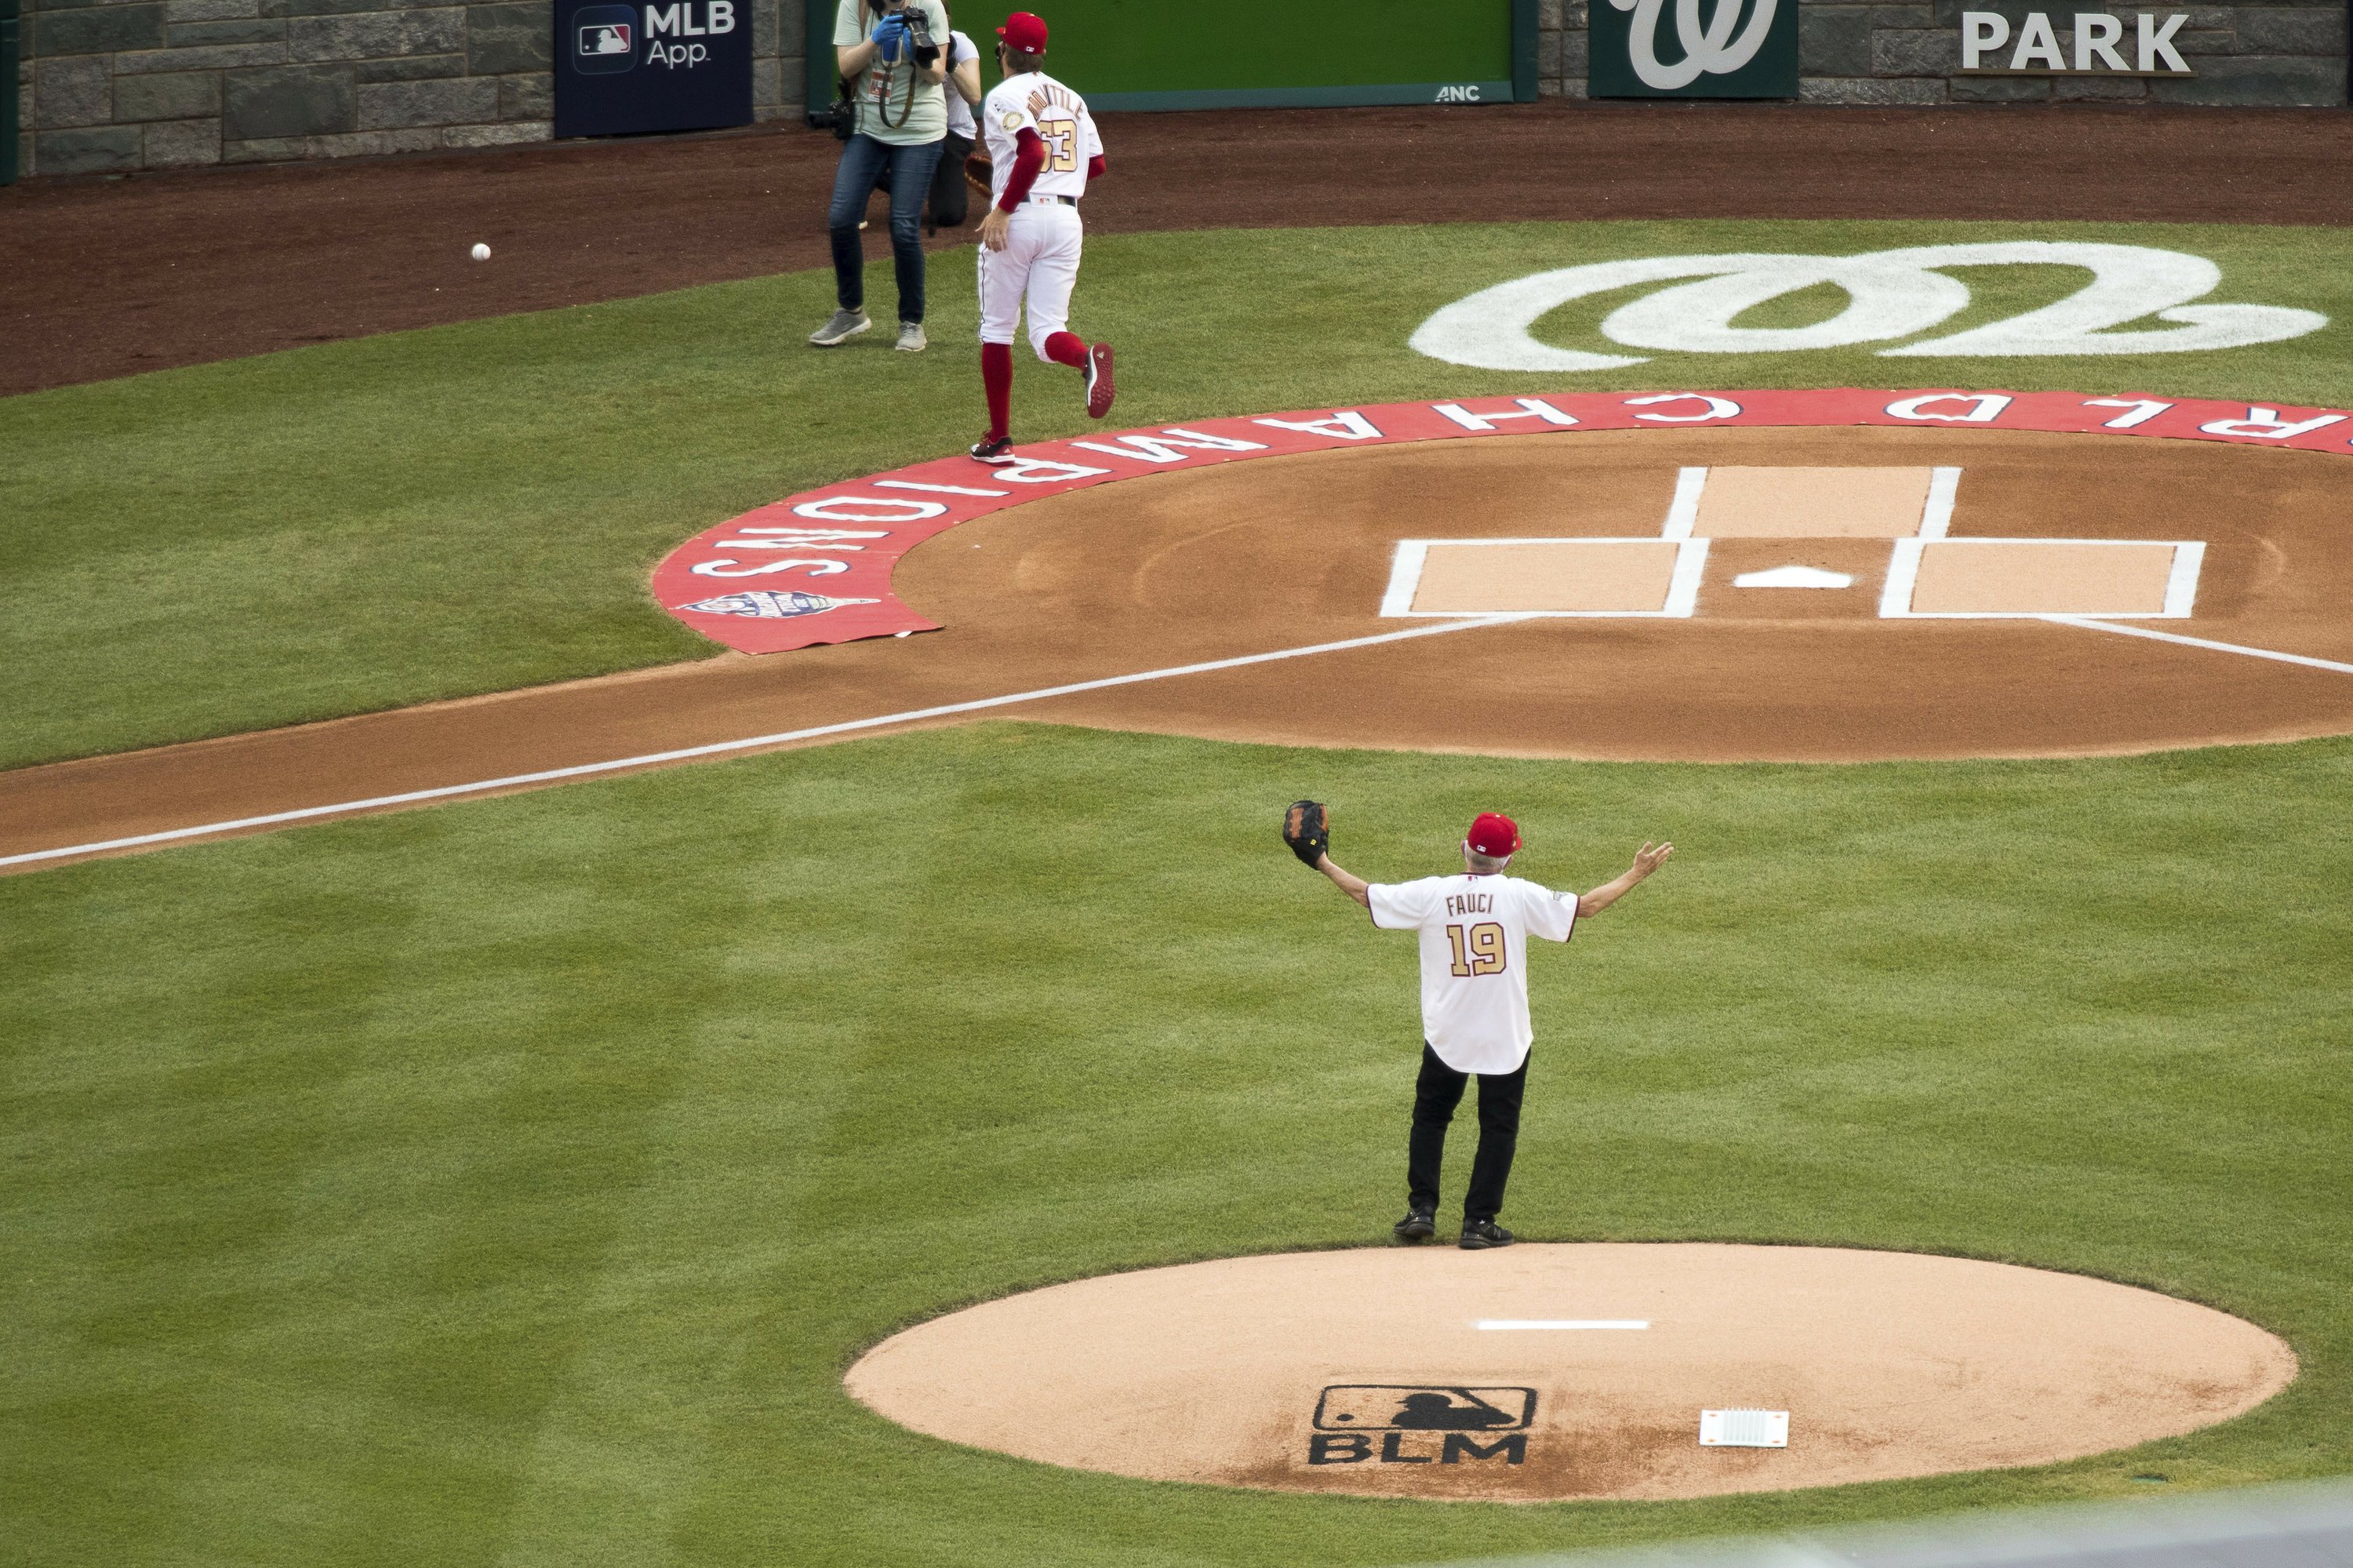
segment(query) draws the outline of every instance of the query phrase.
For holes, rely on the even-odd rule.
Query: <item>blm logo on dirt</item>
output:
[[[1330,1385],[1322,1390],[1314,1414],[1307,1462],[1317,1467],[1373,1462],[1388,1466],[1498,1461],[1515,1466],[1525,1463],[1528,1428],[1535,1413],[1536,1393],[1533,1388],[1450,1385]]]

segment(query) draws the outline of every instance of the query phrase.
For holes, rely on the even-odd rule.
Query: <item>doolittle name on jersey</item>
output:
[[[1031,93],[1024,106],[1032,121],[1046,118],[1044,111],[1049,106],[1057,107],[1066,111],[1064,117],[1073,117],[1085,108],[1078,97],[1060,83],[1049,82]]]

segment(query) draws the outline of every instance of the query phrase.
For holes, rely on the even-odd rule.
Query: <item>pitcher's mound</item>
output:
[[[849,1392],[884,1415],[925,1434],[1046,1462],[1143,1478],[1435,1499],[1674,1498],[1826,1485],[2054,1462],[2188,1432],[2247,1412],[2291,1382],[2297,1364],[2284,1342],[2236,1317],[2161,1295],[2089,1277],[1936,1255],[1795,1246],[1525,1244],[1501,1252],[1375,1249],[1245,1257],[1092,1278],[994,1301],[934,1319],[883,1341],[849,1371]],[[1787,1447],[1702,1446],[1702,1411],[1787,1411]],[[1733,1434],[1773,1424],[1735,1417]]]

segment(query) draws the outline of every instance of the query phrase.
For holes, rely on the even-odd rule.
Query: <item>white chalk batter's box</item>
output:
[[[1689,618],[1696,613],[1713,539],[1788,540],[1798,554],[1803,541],[1885,539],[1889,546],[1876,613],[1883,619],[2031,619],[2058,614],[2105,619],[2187,619],[2192,614],[2204,542],[1951,536],[1962,481],[1961,467],[1683,467],[1659,535],[1641,537],[1451,538],[1400,540],[1379,609],[1385,619],[1503,614],[1546,617]],[[1856,577],[1794,561],[1733,578],[1735,591],[1852,590]]]
[[[909,549],[951,527],[1039,498],[1130,479],[1262,458],[1382,444],[1606,430],[1863,427],[2100,434],[2348,453],[2348,411],[2082,393],[1840,388],[1800,391],[1570,393],[1438,400],[1229,418],[1022,445],[1005,467],[983,467],[958,454],[801,493],[702,531],[658,565],[650,587],[664,609],[702,635],[744,652],[762,652],[938,630],[892,593],[892,569]],[[1479,579],[1524,569],[1542,588],[1534,606],[1508,613],[1668,617],[1693,615],[1711,540],[1884,537],[1888,544],[1880,614],[1886,619],[2073,617],[2179,619],[2189,613],[2204,547],[2200,542],[1950,537],[1947,533],[1961,470],[1700,469],[1654,536],[1418,541],[1417,568],[1384,596],[1390,614],[1463,615],[1442,603],[1496,602]],[[1835,573],[1792,563],[1754,573],[1735,588],[1830,588]]]

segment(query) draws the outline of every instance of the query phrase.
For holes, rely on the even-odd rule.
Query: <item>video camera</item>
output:
[[[830,131],[837,140],[847,141],[855,132],[857,114],[848,81],[837,81],[837,98],[825,108],[810,107],[806,111],[807,124],[812,129]]]

